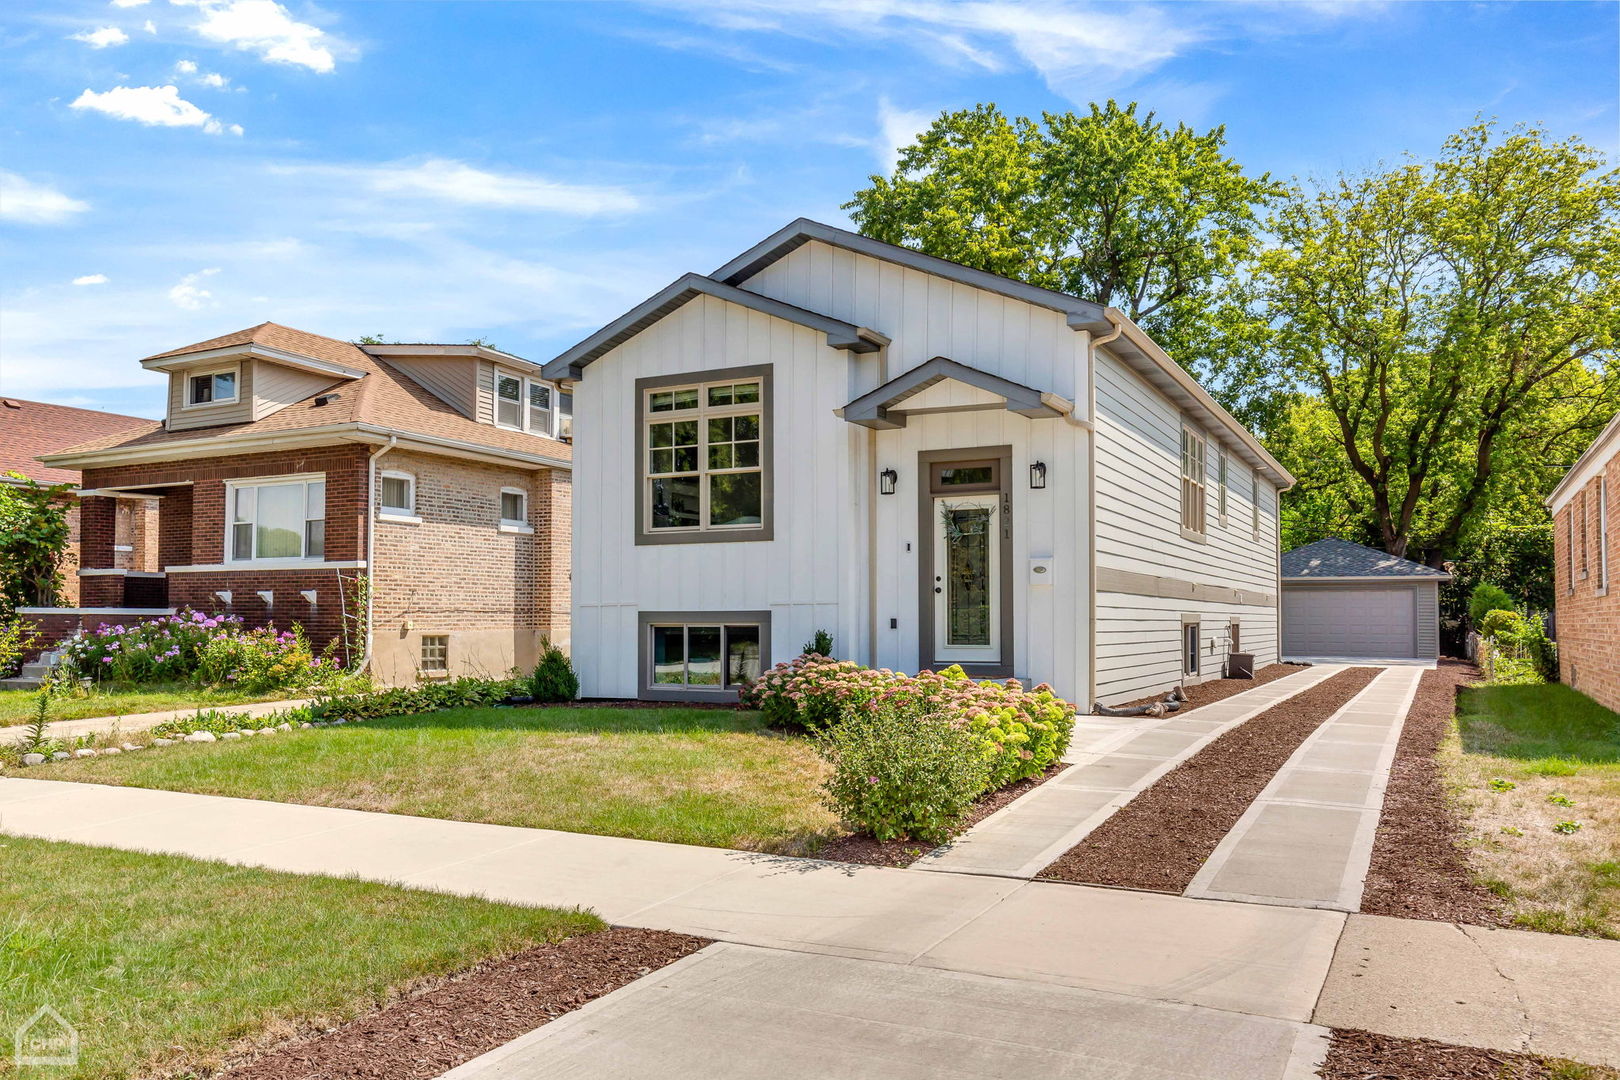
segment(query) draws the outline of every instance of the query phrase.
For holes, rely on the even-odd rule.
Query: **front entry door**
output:
[[[936,498],[934,502],[934,605],[935,655],[937,663],[993,663],[1001,659],[1000,624],[1001,528],[998,520],[1002,499],[997,493]]]

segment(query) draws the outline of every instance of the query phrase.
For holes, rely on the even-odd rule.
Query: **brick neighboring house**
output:
[[[427,344],[358,345],[267,323],[146,358],[141,364],[170,378],[167,418],[44,456],[46,464],[84,473],[82,603],[95,608],[193,609],[240,614],[249,624],[303,625],[317,645],[347,636],[360,648],[359,627],[370,625],[365,645],[377,680],[396,685],[426,675],[491,674],[533,666],[542,636],[566,646],[568,640],[571,461],[569,400],[531,362],[484,346]],[[117,501],[133,494],[157,499],[157,575],[147,578],[120,572],[113,547]]]
[[[1620,494],[1620,417],[1619,413],[1571,469],[1546,501],[1554,520],[1556,630],[1562,681],[1611,709],[1620,710],[1620,570],[1620,510],[1613,505]]]
[[[11,474],[18,473],[43,485],[72,484],[76,489],[82,481],[78,470],[43,465],[37,456],[57,452],[86,439],[120,434],[149,426],[152,422],[145,418],[13,398],[0,398],[0,483],[19,483]],[[138,497],[119,501],[115,517],[114,558],[116,567],[137,572],[156,568],[156,500]],[[72,606],[79,602],[80,518],[77,502],[69,510],[70,541],[63,568],[64,579],[59,601]]]

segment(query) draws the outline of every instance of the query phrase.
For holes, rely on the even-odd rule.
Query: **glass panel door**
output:
[[[993,662],[1000,659],[1000,560],[999,495],[975,495],[935,500],[934,528],[935,532],[935,654],[940,662]]]

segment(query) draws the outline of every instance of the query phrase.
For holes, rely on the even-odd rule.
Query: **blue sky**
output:
[[[258,0],[102,0],[42,5],[12,0],[0,24],[0,394],[152,415],[161,410],[161,380],[138,367],[138,357],[268,320],[339,337],[461,341],[477,336],[542,361],[687,270],[708,271],[797,215],[844,223],[840,204],[937,112],[994,100],[1010,113],[1058,111],[1113,96],[1202,127],[1226,124],[1231,152],[1249,168],[1287,176],[1366,170],[1407,150],[1426,155],[1478,112],[1581,136],[1613,156],[1620,141],[1620,7],[1613,3],[946,3],[935,0],[672,0],[648,3],[325,2]]]

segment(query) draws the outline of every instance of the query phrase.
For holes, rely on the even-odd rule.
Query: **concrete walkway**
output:
[[[974,975],[717,943],[449,1072],[443,1080],[604,1080],[846,1080],[981,1080],[1002,1077],[1185,1080],[1308,1080],[1326,1049],[1326,1030],[1302,1024]]]
[[[975,825],[954,842],[922,858],[914,865],[918,869],[1030,879],[1085,837],[1145,789],[1226,732],[1266,710],[1345,669],[1337,666],[1320,666],[1289,675],[1180,716],[1139,719],[1080,718],[1064,772]]]
[[[46,735],[57,738],[71,738],[86,734],[102,734],[116,729],[124,733],[142,732],[172,720],[190,717],[201,711],[217,710],[227,712],[243,712],[256,716],[310,704],[312,699],[293,699],[228,705],[207,705],[183,709],[49,722]],[[0,744],[11,744],[23,738],[28,729],[27,725],[0,727]]]
[[[1325,908],[1350,912],[1359,910],[1391,764],[1423,671],[1416,667],[1387,668],[1305,740],[1229,832],[1192,881],[1185,895],[1219,899]]]

